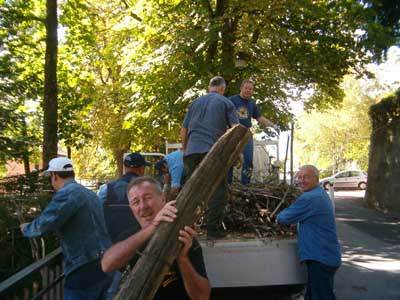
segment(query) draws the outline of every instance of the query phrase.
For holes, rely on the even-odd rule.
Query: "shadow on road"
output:
[[[380,299],[389,300],[400,299],[400,221],[381,212],[364,207],[363,194],[360,193],[356,194],[349,192],[342,192],[340,193],[335,193],[335,203],[338,233],[342,248],[342,255],[343,263],[337,274],[335,286],[337,299],[346,300],[361,299],[365,300]]]

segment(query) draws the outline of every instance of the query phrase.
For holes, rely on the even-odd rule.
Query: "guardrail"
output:
[[[63,287],[64,275],[62,271],[62,253],[61,248],[57,248],[47,256],[21,270],[4,281],[0,283],[0,300],[34,300],[38,299],[45,300],[63,300]]]

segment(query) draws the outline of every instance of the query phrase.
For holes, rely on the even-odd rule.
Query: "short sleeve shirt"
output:
[[[253,118],[257,120],[261,115],[261,114],[257,106],[254,101],[250,100],[243,99],[240,95],[230,96],[229,98],[235,106],[237,114],[240,124],[241,124],[249,128],[253,127],[252,126],[251,118]]]
[[[181,273],[180,273],[178,265],[175,260],[170,269],[164,278],[162,283],[157,292],[153,300],[183,300],[190,299],[186,291]],[[202,249],[197,239],[193,239],[193,244],[189,251],[188,255],[191,263],[198,274],[205,278],[208,278],[205,267],[203,256]],[[123,233],[120,237],[120,241],[123,240],[136,233],[134,229],[130,229]],[[132,259],[126,269],[133,268],[139,258],[137,253]]]
[[[183,153],[180,149],[176,151],[172,152],[165,156],[165,160],[167,161],[169,172],[171,176],[171,187],[174,188],[180,188],[181,186],[182,177],[184,169],[183,158]]]
[[[226,132],[227,128],[239,123],[239,121],[235,111],[235,107],[231,101],[215,92],[212,92],[198,98],[192,102],[185,117],[182,127],[188,129],[188,140],[185,155],[207,153],[218,139]]]

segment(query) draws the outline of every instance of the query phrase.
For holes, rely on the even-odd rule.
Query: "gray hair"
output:
[[[317,178],[319,178],[319,171],[315,166],[311,165],[304,165],[300,167],[300,170],[307,169],[313,170],[312,171]]]
[[[225,88],[226,84],[226,83],[223,77],[219,76],[216,76],[212,78],[209,83],[209,87],[215,87],[224,86]]]
[[[133,187],[142,185],[142,184],[147,182],[148,183],[152,184],[154,187],[154,191],[159,195],[163,194],[162,193],[162,189],[160,184],[157,180],[152,177],[148,176],[144,176],[140,177],[137,177],[131,180],[128,185],[127,188],[127,193],[129,193],[129,192]]]

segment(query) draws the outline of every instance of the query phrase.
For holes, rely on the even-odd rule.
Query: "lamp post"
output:
[[[247,67],[247,57],[246,53],[242,52],[239,52],[236,56],[235,63],[235,67],[239,69],[243,69]]]

